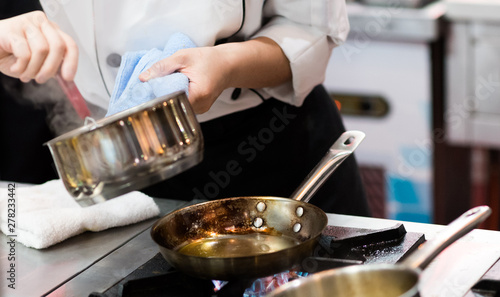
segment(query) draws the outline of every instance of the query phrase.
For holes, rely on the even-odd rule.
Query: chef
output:
[[[189,78],[189,100],[200,121],[205,141],[204,162],[176,177],[143,190],[151,196],[190,200],[194,198],[211,199],[248,195],[289,196],[344,130],[338,111],[321,84],[325,75],[325,70],[333,48],[342,43],[347,36],[349,29],[344,0],[313,1],[261,0],[190,0],[176,1],[154,0],[142,1],[120,0],[67,1],[41,0],[44,11],[7,20],[11,26],[5,31],[14,34],[16,38],[2,36],[0,71],[25,81],[34,79],[41,84],[60,71],[65,80],[74,80],[86,101],[107,110],[123,56],[128,52],[162,48],[173,34],[180,32],[189,37],[197,47],[181,50],[155,64],[139,76],[142,82],[176,72],[184,73]],[[349,157],[310,202],[330,212],[363,215],[370,215],[354,157]]]

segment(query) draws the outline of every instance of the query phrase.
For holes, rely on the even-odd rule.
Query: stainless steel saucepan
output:
[[[321,209],[307,202],[326,179],[355,149],[365,136],[361,131],[348,131],[341,135],[322,160],[308,176],[306,180],[290,198],[253,196],[222,199],[193,205],[168,214],[155,223],[151,231],[152,238],[159,246],[161,254],[173,266],[179,270],[196,277],[209,279],[226,280],[267,276],[290,268],[311,253],[319,237],[327,224],[327,216]]]
[[[307,277],[292,281],[271,292],[265,297],[292,297],[315,296],[362,297],[407,297],[419,295],[418,283],[420,272],[444,249],[452,243],[470,231],[490,215],[491,209],[487,206],[479,206],[468,211],[451,223],[433,239],[423,244],[422,248],[416,251],[400,263],[394,264],[371,264],[351,266],[319,272]]]
[[[203,156],[203,137],[199,124],[184,92],[176,92],[150,101],[98,121],[91,121],[81,128],[71,131],[52,140],[47,143],[57,168],[58,173],[69,193],[83,206],[92,205],[134,190],[140,189],[171,177],[199,163]]]

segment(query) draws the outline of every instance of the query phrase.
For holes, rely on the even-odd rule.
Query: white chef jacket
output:
[[[163,48],[172,33],[181,32],[190,37],[197,46],[212,46],[217,40],[233,36],[246,40],[260,36],[268,37],[278,43],[290,62],[293,80],[278,86],[255,90],[264,98],[273,97],[299,107],[307,95],[315,86],[323,82],[326,68],[332,49],[345,41],[349,28],[344,0],[159,0],[41,0],[42,7],[49,18],[57,23],[63,30],[73,37],[79,47],[79,64],[75,79],[75,83],[86,100],[107,110],[119,66],[120,57],[129,51],[146,50],[154,47]],[[257,106],[263,101],[255,92],[243,89],[237,101],[230,98],[234,89],[226,89],[207,112],[197,117],[200,122],[212,119],[234,112]]]

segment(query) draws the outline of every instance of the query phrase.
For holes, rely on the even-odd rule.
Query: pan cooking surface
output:
[[[212,258],[230,258],[248,256],[254,256],[283,250],[300,244],[300,241],[295,238],[283,235],[279,236],[256,232],[247,234],[227,234],[204,238],[197,240],[184,243],[178,250],[178,252],[189,256],[194,256]]]
[[[316,206],[287,198],[253,196],[249,197],[238,197],[209,201],[186,207],[168,214],[162,218],[152,227],[151,236],[160,247],[161,253],[172,266],[189,275],[205,279],[232,280],[240,278],[255,278],[273,274],[288,269],[305,257],[310,255],[328,221],[326,214]]]

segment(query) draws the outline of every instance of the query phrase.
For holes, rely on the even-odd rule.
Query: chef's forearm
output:
[[[265,37],[260,37],[255,39],[243,42],[233,43],[229,43],[216,46],[217,49],[224,58],[224,63],[228,74],[227,87],[254,88],[273,87],[291,80],[292,74],[289,61],[277,43],[270,39]]]

